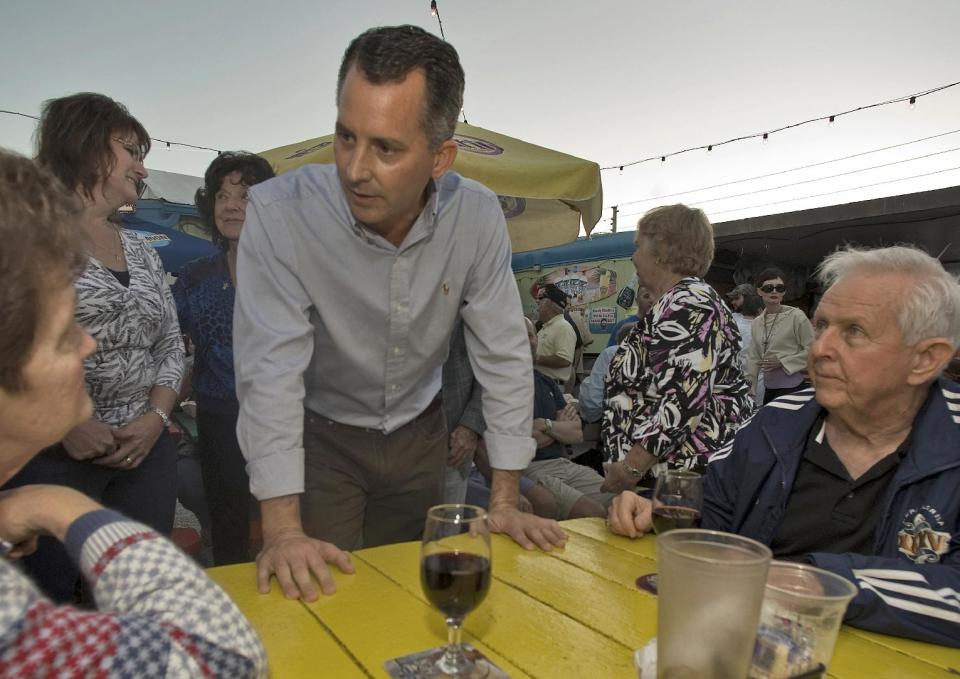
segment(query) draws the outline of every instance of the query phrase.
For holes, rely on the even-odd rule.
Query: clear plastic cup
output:
[[[710,677],[714,679],[743,679],[748,673],[772,554],[768,547],[748,538],[723,532],[693,529],[678,529],[657,537],[658,590],[657,675],[659,679],[685,679],[689,677]]]
[[[774,561],[770,566],[751,669],[750,677],[757,679],[782,679],[812,672],[819,668],[824,673],[829,664],[846,608],[858,590],[853,583],[839,575],[805,564]]]

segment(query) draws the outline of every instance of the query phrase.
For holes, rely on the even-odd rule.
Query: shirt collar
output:
[[[432,177],[426,187],[427,197],[424,207],[399,247],[395,247],[384,238],[355,219],[349,211],[349,205],[347,205],[348,212],[351,216],[351,223],[354,233],[367,243],[396,252],[401,252],[421,241],[432,236],[437,226],[439,210],[440,187]],[[342,200],[347,201],[344,195]]]

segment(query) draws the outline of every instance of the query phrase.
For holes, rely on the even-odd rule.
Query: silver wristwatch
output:
[[[157,406],[148,406],[148,412],[152,412],[158,415],[161,419],[164,427],[168,426],[170,420],[170,416],[163,410]]]

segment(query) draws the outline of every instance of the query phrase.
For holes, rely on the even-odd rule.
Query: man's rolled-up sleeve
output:
[[[482,389],[482,411],[486,427],[484,437],[491,466],[495,469],[510,470],[524,470],[535,455],[536,444],[531,435],[534,392],[532,358],[523,318],[520,297],[511,267],[511,249],[505,221],[498,203],[492,201],[478,216],[478,224],[493,224],[495,228],[481,228],[489,237],[481,245],[467,280],[462,311],[468,355],[476,379]]]
[[[238,253],[236,300],[234,314],[234,353],[237,393],[240,404],[237,432],[240,445],[247,462],[252,494],[260,500],[304,492],[303,420],[304,376],[313,352],[313,327],[309,318],[311,303],[298,274],[296,250],[287,225],[252,192]]]

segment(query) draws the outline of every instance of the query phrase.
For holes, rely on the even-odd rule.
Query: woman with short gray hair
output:
[[[680,468],[703,472],[711,455],[731,441],[742,421],[753,411],[748,386],[739,367],[740,336],[731,312],[715,289],[702,280],[712,262],[714,249],[713,228],[703,212],[681,204],[652,209],[638,223],[633,260],[640,284],[652,291],[656,303],[620,345],[609,366],[601,429],[607,456],[613,463],[608,468],[604,491],[617,492],[634,488],[649,469]]]

